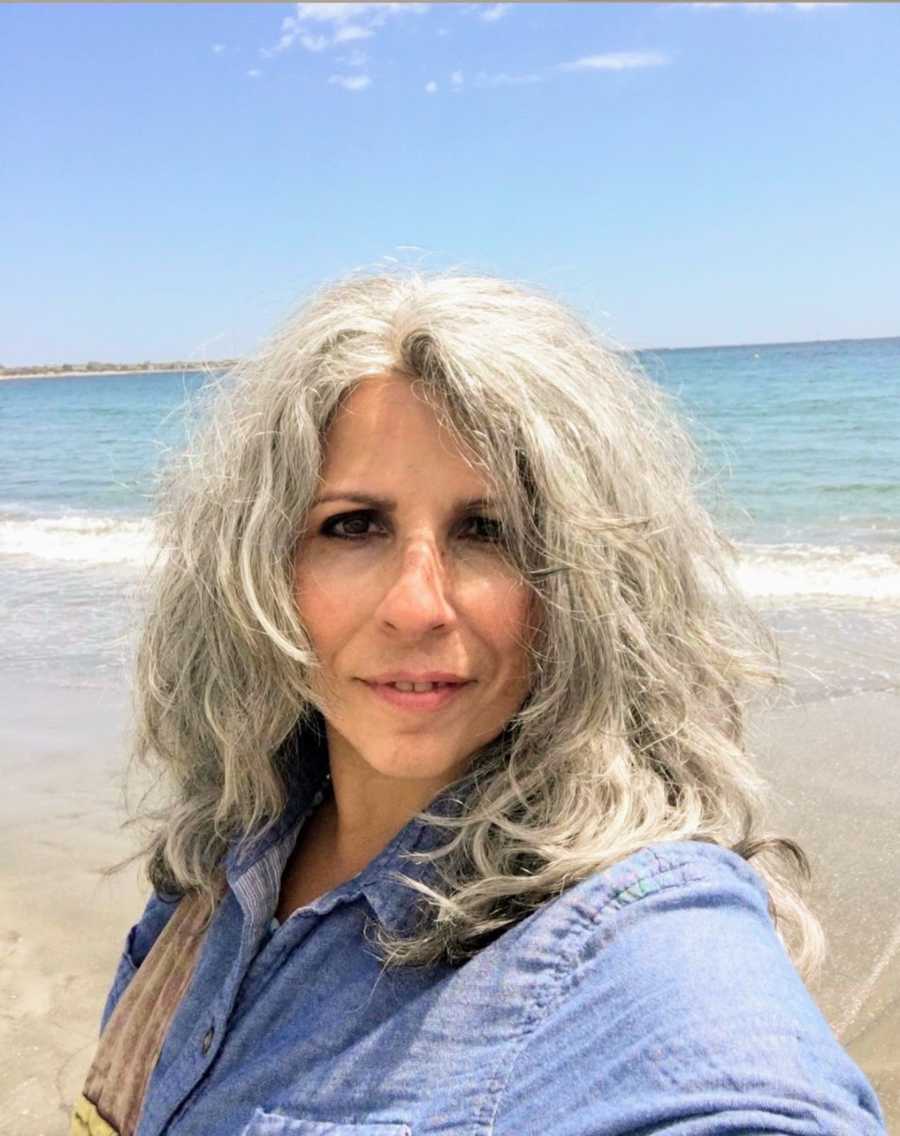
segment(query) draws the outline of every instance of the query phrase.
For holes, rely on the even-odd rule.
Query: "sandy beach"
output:
[[[68,689],[49,685],[13,686],[2,680],[5,713],[0,733],[5,789],[0,802],[0,1045],[5,1058],[0,1067],[0,1132],[9,1136],[66,1136],[69,1111],[93,1053],[101,1009],[124,936],[141,911],[146,893],[136,866],[107,881],[100,869],[131,850],[133,837],[118,828],[123,817],[122,772],[128,712],[124,688]],[[900,797],[895,770],[900,732],[900,703],[895,690],[869,690],[825,700],[788,704],[751,714],[750,739],[760,765],[775,788],[775,814],[779,829],[797,838],[810,853],[815,871],[813,900],[830,940],[830,956],[813,994],[840,1039],[876,1086],[892,1132],[900,1126],[900,931],[896,890],[900,869],[900,838],[896,821]]]

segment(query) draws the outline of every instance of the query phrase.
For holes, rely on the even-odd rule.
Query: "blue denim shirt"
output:
[[[660,842],[582,881],[508,930],[462,966],[384,970],[363,932],[367,917],[399,929],[410,926],[411,895],[390,873],[423,874],[401,855],[446,837],[413,819],[359,875],[273,925],[281,872],[303,821],[322,795],[288,811],[267,839],[227,861],[228,887],[206,934],[193,978],[173,1018],[145,1095],[137,1136],[486,1136],[774,1136],[875,1136],[886,1132],[873,1088],[839,1044],[795,971],[772,927],[763,880],[743,859],[712,844],[693,842]],[[153,895],[129,939],[102,1017],[104,1023],[177,905]]]

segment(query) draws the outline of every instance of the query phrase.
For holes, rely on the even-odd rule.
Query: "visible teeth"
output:
[[[423,683],[397,682],[388,684],[398,690],[408,692],[426,692],[436,688],[440,688],[449,685],[448,683]]]

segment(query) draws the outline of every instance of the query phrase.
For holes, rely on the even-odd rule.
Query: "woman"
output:
[[[601,346],[577,317],[540,292],[486,277],[400,274],[351,277],[317,294],[262,354],[229,377],[206,429],[169,480],[160,523],[167,556],[138,658],[139,753],[156,763],[169,798],[153,812],[147,854],[154,894],[129,936],[103,1015],[101,1036],[71,1132],[123,1136],[352,1136],[489,1133],[493,1136],[721,1136],[726,1133],[883,1134],[877,1097],[830,1031],[801,981],[820,957],[820,931],[796,889],[807,862],[797,845],[762,831],[762,788],[741,742],[744,688],[778,678],[766,660],[767,634],[729,582],[724,541],[692,494],[696,452],[662,393]]]

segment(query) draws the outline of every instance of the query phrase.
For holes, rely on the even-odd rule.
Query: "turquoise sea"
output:
[[[776,613],[781,627],[798,633],[810,608],[864,620],[881,635],[894,634],[900,606],[900,338],[890,339],[647,351],[638,356],[645,373],[676,396],[707,461],[702,494],[722,527],[739,545],[737,578],[759,609]],[[8,380],[0,383],[0,593],[7,608],[0,667],[83,685],[101,684],[123,668],[135,618],[134,598],[152,548],[149,520],[153,475],[166,451],[181,444],[187,409],[207,377],[198,372]],[[892,685],[900,672],[882,659],[876,683]]]

